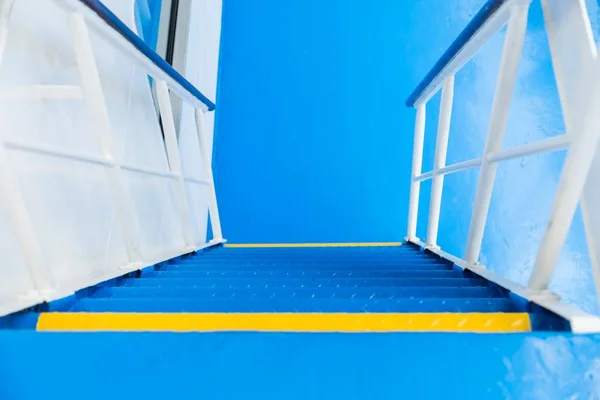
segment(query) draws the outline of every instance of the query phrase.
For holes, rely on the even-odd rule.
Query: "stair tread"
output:
[[[127,299],[105,298],[85,298],[78,300],[71,311],[138,312],[344,312],[349,313],[372,312],[510,312],[515,311],[509,300],[504,298],[478,299],[457,299],[451,298],[425,299],[325,299],[320,301],[311,299],[264,299],[260,300],[250,299],[208,299],[210,300],[188,298],[170,299]]]
[[[214,279],[208,278],[197,278],[193,279],[182,277],[176,277],[169,279],[146,278],[130,279],[123,280],[120,285],[125,286],[160,286],[183,287],[219,287],[223,288],[250,287],[302,287],[302,285],[317,287],[377,287],[381,286],[390,287],[419,286],[486,286],[485,280],[477,278],[407,278],[397,279],[391,278],[385,279],[377,278],[321,280],[317,282],[307,279],[281,278],[276,280],[268,278],[233,278],[229,279],[225,278]]]
[[[333,265],[318,265],[305,267],[301,265],[270,265],[256,266],[207,264],[208,265],[170,265],[160,266],[154,269],[160,271],[188,271],[211,272],[253,272],[258,273],[271,272],[286,273],[284,272],[309,274],[324,273],[393,273],[399,271],[405,272],[416,271],[437,271],[435,270],[446,271],[453,270],[452,266],[440,264],[431,264],[400,266],[375,266],[369,267],[361,266],[341,268]]]
[[[102,288],[93,295],[94,298],[104,297],[109,298],[172,298],[183,297],[206,298],[313,298],[321,299],[332,298],[361,298],[365,299],[378,298],[485,298],[501,297],[501,292],[485,287],[405,287],[401,288],[393,287],[367,288],[275,288],[268,287],[262,288],[239,288],[235,290],[228,288],[217,289],[213,288],[184,288],[162,287],[111,287],[109,288]]]
[[[402,248],[360,249],[234,249],[222,248],[176,258],[112,282],[97,287],[80,295],[70,311],[109,312],[147,312],[264,313],[281,312],[304,313],[431,313],[514,312],[518,306],[507,297],[505,292],[487,283],[484,279],[466,276],[451,263],[436,256],[406,246]]]
[[[207,273],[206,271],[188,270],[181,271],[177,270],[157,270],[147,276],[158,279],[183,278],[203,278],[222,279],[245,278],[266,279],[290,277],[292,278],[316,280],[327,279],[350,279],[373,278],[385,279],[404,278],[458,278],[462,277],[454,270],[432,270],[392,271],[364,271],[348,273],[341,271],[328,274],[319,274],[300,271],[296,272],[285,272],[281,273],[268,271],[257,272],[253,271],[230,271]]]
[[[400,270],[425,269],[452,269],[452,265],[447,263],[433,262],[405,262],[399,261],[384,263],[354,262],[290,262],[286,261],[276,262],[263,261],[252,262],[244,261],[234,262],[212,261],[205,261],[201,262],[178,262],[159,266],[158,269],[172,269],[176,270],[193,269],[242,269],[246,270],[250,269],[254,270],[271,269],[306,269],[311,270],[315,269],[346,270]]]

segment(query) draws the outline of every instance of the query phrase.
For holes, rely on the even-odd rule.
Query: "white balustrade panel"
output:
[[[170,171],[158,117],[152,96],[148,77],[142,67],[131,62],[87,24],[110,120],[110,132],[101,132],[97,121],[90,117],[85,99],[26,98],[26,94],[15,100],[15,88],[36,85],[60,85],[81,86],[81,80],[66,12],[51,0],[18,0],[14,5],[9,22],[7,43],[0,69],[0,135],[6,145],[4,150],[10,173],[26,211],[54,291],[42,295],[24,255],[26,250],[16,239],[15,229],[7,219],[6,210],[0,209],[0,249],[3,259],[0,269],[0,316],[40,302],[69,295],[73,291],[122,274],[133,268],[149,265],[190,251],[185,242],[176,191],[177,179],[162,175]],[[113,146],[113,161],[120,169],[129,212],[123,222],[115,212],[115,200],[107,175],[111,162],[105,160],[97,139],[98,134],[108,134]],[[193,120],[193,112],[187,111],[180,142],[185,175],[201,180],[203,176],[195,127],[188,122]],[[207,184],[186,183],[197,246],[205,242],[207,219]],[[105,0],[104,4],[135,32],[133,0]],[[217,55],[211,54],[212,64],[203,57],[200,63],[212,66],[199,72],[212,90],[204,93],[211,99],[215,99]],[[218,23],[200,43],[196,42],[189,53],[192,59],[199,47],[209,43],[217,52],[220,33],[220,0],[218,6]],[[95,159],[96,163],[27,150],[31,146],[52,148],[71,153],[83,154]],[[136,259],[128,255],[122,225],[132,228]],[[212,138],[212,125],[207,124]],[[155,174],[139,172],[150,170]]]

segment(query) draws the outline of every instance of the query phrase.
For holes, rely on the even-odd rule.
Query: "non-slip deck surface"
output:
[[[148,330],[199,331],[231,330],[372,332],[399,331],[462,331],[491,332],[530,331],[529,315],[518,311],[503,291],[478,278],[466,277],[450,263],[412,246],[297,246],[290,247],[266,247],[262,246],[217,248],[173,260],[142,271],[141,276],[127,277],[92,289],[63,312],[43,313],[36,326],[41,330]]]

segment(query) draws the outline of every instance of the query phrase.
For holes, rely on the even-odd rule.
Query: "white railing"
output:
[[[574,332],[600,332],[600,320],[564,303],[547,289],[579,201],[583,211],[587,239],[597,290],[600,294],[600,209],[591,205],[600,204],[600,189],[593,184],[600,181],[600,158],[597,154],[600,131],[600,67],[584,0],[541,0],[549,39],[553,64],[567,132],[563,135],[504,150],[502,145],[526,29],[530,0],[489,0],[482,8],[407,100],[407,105],[417,109],[415,129],[411,189],[409,208],[407,240],[448,258],[464,269],[469,269],[531,301],[540,305],[568,319]],[[564,148],[568,149],[552,211],[527,287],[523,287],[491,272],[478,264],[498,163],[503,161]],[[454,90],[454,77],[490,37],[507,24],[507,29],[483,157],[446,166],[446,156]],[[480,167],[480,174],[473,206],[465,253],[462,259],[443,252],[437,244],[437,237],[444,175]],[[433,171],[421,173],[427,103],[441,88],[442,92]],[[431,178],[432,183],[426,242],[422,242],[416,235],[417,229],[420,183]]]
[[[0,127],[0,236],[4,241],[0,245],[6,266],[0,268],[0,316],[43,302],[65,297],[77,290],[170,258],[223,242],[211,163],[211,133],[206,129],[205,114],[214,110],[215,105],[148,47],[111,10],[98,0],[0,0]],[[189,130],[182,123],[178,132],[171,105],[171,94],[178,95],[191,110],[196,129]],[[148,75],[156,89],[159,112],[155,111]],[[206,244],[206,230],[209,216],[214,238]],[[113,1],[115,7],[127,10],[132,1]],[[47,84],[48,74],[56,77],[57,83]],[[41,64],[48,68],[43,71],[34,70]],[[42,76],[42,82],[29,81]]]

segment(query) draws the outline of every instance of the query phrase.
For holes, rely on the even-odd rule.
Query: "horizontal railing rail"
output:
[[[596,206],[600,200],[600,189],[596,189],[600,165],[600,156],[597,151],[600,134],[600,117],[596,116],[600,104],[600,67],[585,5],[583,1],[541,0],[549,39],[554,73],[556,79],[567,132],[561,135],[507,149],[501,148],[526,30],[530,0],[489,0],[480,10],[406,100],[406,106],[417,108],[416,118],[407,235],[406,240],[451,260],[464,269],[469,269],[529,300],[568,319],[574,332],[600,332],[600,320],[572,306],[567,306],[547,289],[577,206],[580,199],[597,294],[600,292],[600,210]],[[483,268],[478,262],[498,164],[503,161],[565,149],[568,151],[549,221],[529,279],[528,287],[524,287]],[[470,60],[490,37],[498,32],[507,23],[507,29],[484,151],[481,157],[446,165],[446,159],[454,95],[455,74]],[[444,175],[480,167],[479,177],[463,259],[443,252],[437,243]],[[433,170],[422,173],[422,163],[427,102],[441,89],[441,98]],[[422,241],[416,236],[419,207],[420,183],[432,179],[426,241]]]
[[[566,149],[570,143],[570,137],[565,134],[504,150],[494,154],[487,156],[486,161],[490,163],[495,163],[542,153],[551,152]],[[475,158],[446,166],[435,170],[433,170],[414,177],[414,182],[419,182],[431,179],[437,175],[447,175],[453,173],[475,168],[480,167],[484,158]]]
[[[10,64],[2,71],[0,122],[0,213],[7,217],[0,222],[0,234],[15,244],[3,248],[6,258],[12,260],[10,268],[0,268],[0,316],[37,304],[71,295],[75,291],[171,258],[225,242],[222,234],[211,162],[212,142],[205,115],[215,110],[215,104],[149,47],[100,0],[49,0],[35,4],[58,20],[64,14],[66,23],[39,25],[43,12],[29,13],[27,0],[7,0],[0,3],[0,64]],[[192,110],[176,122],[172,105],[174,95]],[[125,16],[134,0],[110,0]],[[40,69],[22,68],[34,59]],[[43,67],[59,73],[41,75]],[[20,46],[9,47],[11,35]],[[148,77],[156,92],[156,107]],[[213,239],[207,240],[209,225]],[[1,282],[16,282],[7,286]]]
[[[509,7],[516,2],[512,0],[488,0],[449,47],[408,97],[405,103],[408,108],[427,100],[439,90],[445,78],[458,70],[474,55],[490,36],[497,32],[506,22],[509,16]]]

